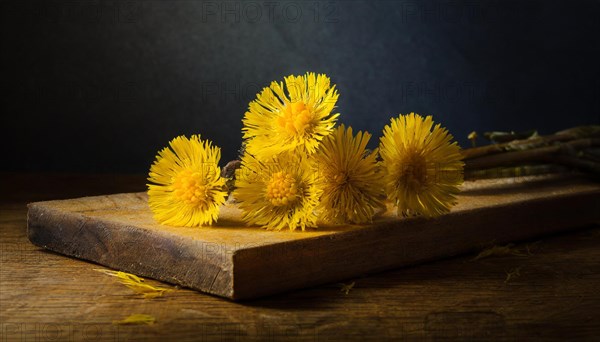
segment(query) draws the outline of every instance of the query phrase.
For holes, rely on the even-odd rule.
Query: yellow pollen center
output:
[[[349,180],[349,178],[347,174],[343,172],[341,172],[332,178],[335,183],[336,184],[340,186],[345,185]]]
[[[293,176],[289,174],[282,172],[276,172],[272,177],[267,185],[266,194],[267,199],[275,206],[284,206],[292,203],[297,200],[298,188]]]
[[[416,152],[408,153],[408,157],[405,161],[401,166],[401,171],[399,181],[399,183],[411,189],[416,191],[420,191],[426,186],[427,182],[427,167],[425,159],[420,155]]]
[[[201,207],[207,203],[209,198],[208,193],[208,187],[204,184],[202,176],[200,172],[188,170],[183,170],[175,177],[172,186],[174,196],[179,200],[189,205],[197,207]]]
[[[279,117],[277,123],[282,128],[290,135],[302,135],[308,132],[312,129],[311,114],[304,102],[300,101],[286,104],[282,112],[282,116]]]

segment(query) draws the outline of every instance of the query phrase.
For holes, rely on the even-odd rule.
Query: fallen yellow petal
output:
[[[157,287],[144,283],[144,279],[132,274],[120,271],[116,271],[100,269],[93,269],[104,274],[118,278],[120,283],[126,286],[135,292],[144,296],[145,299],[150,299],[162,296],[164,292],[172,291],[172,289],[165,287]]]
[[[155,318],[152,316],[144,314],[133,314],[119,321],[113,321],[113,324],[129,325],[129,324],[133,325],[134,324],[144,324],[151,325],[155,323]]]
[[[514,279],[521,276],[520,271],[522,267],[519,267],[512,269],[505,273],[507,274],[504,282],[507,283],[513,279]]]
[[[353,282],[349,284],[341,284],[341,290],[339,291],[345,292],[346,295],[348,295],[351,289],[353,289],[355,285],[355,282]]]
[[[495,256],[510,256],[508,255],[517,256],[529,256],[520,250],[514,247],[514,244],[509,244],[505,246],[494,246],[490,248],[486,249],[481,252],[474,258],[471,260],[474,261]]]

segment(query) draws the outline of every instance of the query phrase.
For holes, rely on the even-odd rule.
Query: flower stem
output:
[[[558,132],[552,135],[511,141],[499,144],[495,144],[479,147],[466,149],[462,151],[464,158],[466,179],[480,179],[494,177],[512,177],[520,175],[526,175],[568,172],[572,169],[593,174],[600,175],[600,159],[597,152],[600,146],[600,126],[581,126]]]

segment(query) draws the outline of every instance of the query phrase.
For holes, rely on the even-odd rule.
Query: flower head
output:
[[[280,230],[286,228],[293,230],[299,227],[303,230],[307,227],[315,227],[317,218],[315,210],[321,192],[317,188],[315,184],[316,176],[312,165],[304,154],[297,154],[283,153],[267,161],[260,161],[251,155],[246,154],[242,159],[242,165],[236,176],[236,189],[233,196],[240,202],[239,206],[243,211],[243,220],[249,224],[262,226],[269,229]]]
[[[285,78],[285,88],[282,82],[272,82],[270,87],[264,88],[261,93],[257,95],[257,99],[251,102],[243,120],[243,138],[247,140],[246,151],[259,159],[266,159],[283,152],[298,150],[309,153],[313,153],[322,139],[331,133],[339,114],[331,114],[339,97],[335,86],[330,85],[330,79],[324,74],[307,73],[303,76],[290,76]]]
[[[357,223],[363,223],[370,222],[377,209],[385,208],[382,198],[384,194],[380,175],[377,171],[377,150],[367,154],[366,146],[371,136],[368,132],[359,132],[354,137],[351,126],[346,129],[343,124],[334,130],[333,134],[324,139],[315,157],[320,174],[318,185],[323,191],[319,208],[323,220],[327,222],[340,223],[348,222]]]
[[[385,187],[388,198],[398,206],[398,214],[419,214],[430,217],[446,213],[455,204],[460,185],[463,180],[463,169],[464,165],[459,147],[447,130],[438,124],[434,126],[431,116],[425,117],[412,113],[408,115],[401,115],[397,118],[392,118],[390,125],[385,126],[383,136],[380,140],[380,152],[384,174]]]
[[[163,224],[178,226],[192,226],[209,225],[218,218],[219,208],[225,201],[227,194],[223,189],[225,181],[220,175],[218,164],[220,159],[220,148],[212,146],[210,142],[201,140],[199,135],[192,135],[191,139],[181,136],[177,137],[170,142],[170,146],[160,151],[151,167],[148,180],[155,184],[148,184],[149,205],[156,220]]]

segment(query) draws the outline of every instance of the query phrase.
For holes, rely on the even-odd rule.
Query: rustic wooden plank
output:
[[[34,203],[29,205],[28,220],[28,233],[30,241],[39,246],[64,254],[93,261],[117,269],[181,285],[231,299],[247,299],[339,280],[379,271],[459,254],[479,248],[483,245],[525,239],[595,222],[600,219],[600,185],[583,179],[553,179],[532,178],[528,179],[467,183],[458,205],[450,214],[434,219],[413,218],[400,220],[390,210],[370,225],[326,226],[307,232],[274,232],[243,226],[239,219],[240,212],[235,205],[224,205],[218,225],[206,228],[185,228],[162,226],[153,221],[144,193],[133,193]]]
[[[37,341],[127,341],[131,340],[224,341],[290,341],[407,340],[434,341],[443,339],[514,341],[549,340],[597,340],[600,330],[596,317],[600,316],[600,227],[594,226],[519,244],[514,247],[527,253],[523,256],[512,255],[473,260],[475,254],[437,261],[363,277],[346,279],[344,283],[356,282],[354,288],[346,295],[336,283],[238,303],[200,294],[194,290],[178,289],[152,301],[144,299],[106,275],[92,270],[101,266],[46,251],[31,244],[26,235],[26,203],[36,200],[143,190],[145,176],[134,177],[135,187],[129,176],[97,175],[11,175],[1,174],[0,179],[0,334],[0,340]],[[118,326],[111,323],[133,313],[143,313],[157,317],[154,326]],[[505,283],[506,271],[519,267],[521,276]]]

